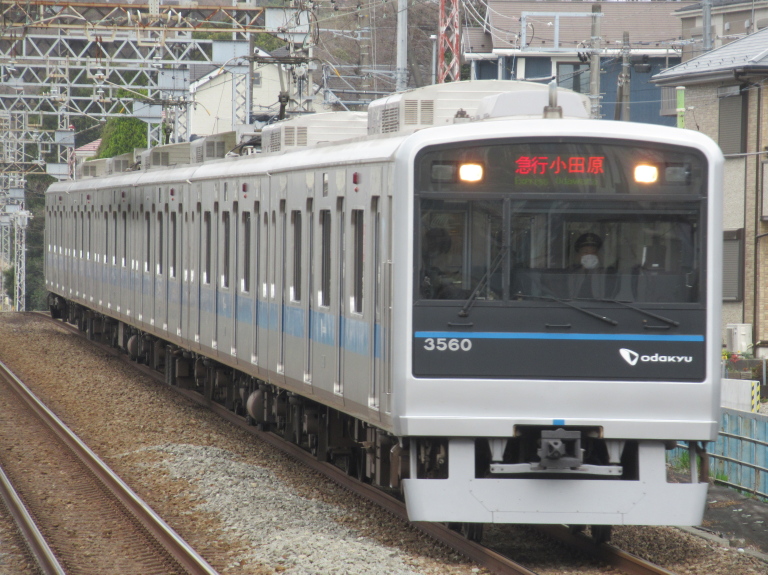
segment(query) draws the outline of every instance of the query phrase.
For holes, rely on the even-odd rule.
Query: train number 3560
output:
[[[444,338],[426,338],[424,344],[424,349],[428,351],[469,351],[472,347],[472,342],[470,339]]]

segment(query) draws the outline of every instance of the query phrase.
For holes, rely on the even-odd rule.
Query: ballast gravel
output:
[[[39,316],[0,313],[0,357],[95,451],[186,540],[223,575],[323,574],[468,575],[487,572],[426,538],[407,523],[395,519],[373,505],[356,499],[334,484],[170,390],[127,368],[115,359]],[[625,527],[617,530],[618,545],[680,573],[716,575],[766,575],[768,566],[733,549],[726,549],[671,528]],[[529,568],[543,575],[594,575],[611,571],[560,553],[557,547],[514,526],[486,526],[487,540],[498,542]]]
[[[249,563],[258,562],[265,563],[285,572],[299,574],[366,572],[371,575],[386,575],[392,573],[419,573],[406,564],[414,559],[404,555],[400,550],[382,545],[361,535],[357,530],[343,525],[342,521],[346,511],[337,506],[298,495],[272,471],[239,461],[236,455],[220,448],[189,445],[168,444],[150,449],[163,457],[151,466],[166,470],[172,479],[187,481],[195,488],[196,496],[191,499],[196,505],[195,513],[202,511],[221,516],[223,530],[238,534],[250,541],[250,557],[243,558]],[[222,515],[223,508],[229,511]]]

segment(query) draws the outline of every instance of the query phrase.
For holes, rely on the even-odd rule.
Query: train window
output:
[[[110,238],[109,223],[109,213],[105,211],[104,216],[104,255],[103,260],[104,264],[108,263],[109,245]]]
[[[211,264],[211,211],[205,211],[203,219],[204,223],[205,251],[204,258],[205,256],[204,264],[203,277],[202,279],[204,284],[210,284]]]
[[[703,239],[700,234],[701,206],[699,202],[626,201],[614,202],[587,200],[494,201],[480,198],[473,201],[420,199],[420,226],[418,231],[420,263],[416,287],[422,299],[490,300],[533,301],[544,299],[583,300],[619,300],[625,302],[695,303],[703,300],[700,271],[703,267]]]
[[[363,313],[364,261],[364,210],[352,210],[353,252],[353,281],[352,308],[355,313]]]
[[[151,226],[150,213],[145,211],[145,251],[144,272],[150,272],[151,248]]]
[[[91,213],[88,211],[86,220],[87,226],[87,231],[85,235],[85,239],[86,243],[84,247],[86,253],[85,254],[86,259],[91,260],[91,232],[92,234],[91,225]]]
[[[244,212],[242,216],[243,242],[242,240],[243,250],[243,259],[241,283],[241,291],[246,293],[250,292],[251,266],[251,216],[250,212]]]
[[[157,217],[157,243],[156,241],[157,248],[157,254],[156,273],[161,276],[164,272],[163,267],[164,263],[163,259],[164,243],[163,214],[163,212],[158,212]]]
[[[170,263],[169,274],[171,278],[176,278],[177,262],[177,212],[170,212],[170,222],[171,228],[170,232],[171,236],[171,242]]]
[[[126,267],[127,265],[128,235],[127,232],[128,227],[127,216],[127,212],[123,211],[122,214],[122,228],[123,232],[122,243],[122,259],[121,263],[122,267]]]
[[[293,231],[293,273],[291,291],[291,297],[292,301],[301,302],[302,268],[302,221],[301,212],[297,210],[292,212],[291,216]]]
[[[230,235],[230,214],[227,210],[222,213],[223,254],[222,257],[222,264],[221,287],[224,288],[228,288],[230,281],[230,254],[231,250],[230,245],[231,240]],[[226,182],[225,184],[225,191],[226,189]]]
[[[323,197],[327,197],[329,192],[329,177],[328,173],[323,173],[322,176],[322,193]]]
[[[319,296],[319,305],[326,307],[330,307],[331,279],[331,210],[321,210],[320,215],[321,237],[321,290]]]
[[[117,241],[118,237],[117,222],[117,212],[113,212],[112,215],[112,261],[112,265],[116,265],[117,255]]]

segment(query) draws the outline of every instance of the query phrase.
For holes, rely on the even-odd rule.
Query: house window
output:
[[[743,233],[744,229],[724,231],[723,240],[723,301],[741,301],[743,298],[743,283],[744,261],[743,253],[744,249]]]
[[[725,91],[725,97],[721,96],[719,100],[719,120],[718,143],[722,151],[725,155],[744,153],[746,149],[746,105],[745,98],[736,86],[733,90]]]
[[[558,86],[566,88],[582,94],[588,94],[590,91],[590,65],[586,63],[557,63],[557,70]]]

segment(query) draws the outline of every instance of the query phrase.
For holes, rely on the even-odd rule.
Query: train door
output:
[[[258,218],[244,202],[244,208],[240,214],[235,244],[237,267],[237,286],[233,289],[236,293],[234,321],[235,321],[234,343],[237,353],[238,362],[252,362],[251,351],[253,347],[253,327],[255,320],[255,299],[253,277],[253,271],[254,259],[253,254],[254,234],[254,225]]]
[[[128,242],[129,238],[128,229],[129,224],[128,219],[129,215],[124,205],[120,214],[120,229],[119,236],[120,240],[119,255],[119,259],[117,263],[117,272],[119,280],[118,289],[120,293],[117,310],[125,319],[127,316],[127,312],[130,307],[130,299],[131,293],[130,276],[128,268],[129,263],[128,258],[129,254],[128,249]]]
[[[179,206],[179,228],[180,248],[179,252],[181,304],[180,305],[179,328],[179,335],[187,341],[193,341],[194,333],[191,327],[191,288],[192,256],[194,252],[191,236],[194,222],[194,213],[187,208],[191,205],[188,197],[184,196],[184,203]]]
[[[180,234],[182,215],[180,207],[178,211],[171,206],[169,214],[168,245],[168,294],[166,314],[167,330],[171,335],[181,336],[182,292],[183,286],[179,278],[180,274],[179,266],[181,249]]]
[[[217,218],[217,231],[216,235],[218,247],[215,267],[217,274],[215,288],[215,326],[214,339],[216,343],[216,349],[223,354],[231,354],[233,345],[231,324],[233,316],[232,303],[232,263],[231,259],[233,251],[232,240],[232,212],[227,209],[227,183],[224,183],[224,202]]]
[[[369,397],[369,407],[379,409],[380,405],[380,387],[382,376],[382,326],[384,314],[382,308],[382,293],[381,228],[380,197],[373,196],[371,204],[372,232],[371,248],[372,252],[372,268],[369,274],[372,311],[369,332],[369,338],[372,343],[371,352],[371,381]]]
[[[278,299],[277,304],[279,321],[278,319],[278,360],[276,368],[278,373],[285,374],[285,354],[286,316],[285,309],[286,305],[287,275],[288,260],[287,255],[287,221],[286,200],[281,200],[280,204],[278,229],[277,232],[279,237],[276,254],[279,253],[279,263],[278,270],[279,274]]]
[[[336,272],[338,291],[337,304],[338,308],[336,338],[335,344],[336,348],[336,371],[334,379],[334,393],[343,395],[344,387],[344,355],[345,335],[345,311],[346,279],[345,275],[346,251],[344,198],[338,198],[336,212],[337,227],[338,231],[337,257],[338,268]]]
[[[103,295],[105,309],[114,310],[116,304],[115,299],[116,293],[118,286],[116,279],[116,265],[117,243],[118,234],[117,231],[117,214],[116,207],[113,203],[109,212],[105,214],[109,223],[108,230],[108,238],[107,247],[105,251],[105,282]]]
[[[300,199],[296,204],[292,204],[286,211],[285,221],[286,227],[284,231],[285,241],[285,303],[283,307],[283,338],[282,356],[290,358],[287,363],[283,362],[286,381],[301,382],[307,381],[308,373],[306,368],[307,296],[305,283],[306,269],[304,258],[308,249],[305,232],[305,207],[312,201]]]
[[[230,341],[231,355],[237,359],[238,336],[237,321],[239,308],[238,307],[238,285],[241,271],[239,258],[241,249],[240,244],[240,223],[239,202],[234,202],[231,214],[231,245],[230,249],[231,253],[230,271],[231,275],[229,290],[230,294],[231,311],[228,321],[228,326]]]
[[[361,405],[370,405],[370,393],[373,357],[371,332],[373,323],[370,292],[371,294],[372,267],[370,257],[371,244],[368,231],[370,215],[367,209],[360,209],[359,204],[348,211],[350,216],[347,234],[347,265],[345,286],[348,292],[345,302],[347,306],[344,318],[343,343],[342,384],[348,379],[354,383],[347,389],[342,389],[346,404],[348,400]]]
[[[268,356],[269,358],[270,324],[271,319],[270,306],[271,299],[270,290],[270,263],[273,259],[272,250],[269,202],[267,197],[260,202],[261,211],[259,215],[260,226],[258,233],[259,241],[257,274],[259,283],[258,292],[256,327],[256,335],[254,339],[254,359],[259,368],[260,375],[266,378],[269,367]]]
[[[190,282],[189,291],[190,295],[189,314],[190,338],[199,346],[201,342],[201,290],[203,270],[202,261],[203,231],[203,215],[201,203],[197,201],[195,210],[190,212],[191,222],[190,231]]]
[[[94,255],[92,251],[92,227],[93,222],[92,213],[90,209],[91,206],[87,203],[85,207],[86,211],[85,215],[84,244],[84,256],[83,260],[85,268],[84,281],[84,299],[88,305],[93,304],[95,294],[94,261]]]
[[[270,371],[276,374],[276,381],[282,381],[284,373],[284,315],[285,293],[285,272],[286,268],[285,253],[285,229],[286,207],[284,199],[278,199],[276,205],[271,202],[270,211],[270,245],[269,280],[270,284],[269,293],[269,347],[268,358]],[[270,178],[270,194],[272,198],[280,198],[282,194],[285,176],[279,176]]]
[[[201,266],[200,275],[200,301],[198,322],[201,346],[215,349],[217,344],[214,340],[216,331],[215,318],[216,313],[215,300],[215,260],[213,252],[213,239],[215,238],[218,203],[216,202],[213,210],[204,210],[202,214],[202,232],[200,262]]]
[[[155,214],[150,210],[149,206],[145,206],[145,211],[143,214],[143,230],[141,258],[141,271],[140,269],[141,286],[139,295],[141,303],[140,307],[141,313],[139,320],[147,324],[154,323],[154,310],[155,286],[153,264],[153,217]]]
[[[316,270],[314,257],[315,251],[315,245],[314,204],[313,199],[307,199],[307,236],[308,240],[307,245],[307,287],[305,301],[305,306],[306,328],[304,334],[305,361],[304,372],[304,382],[312,386],[312,336],[314,325],[315,304],[314,299],[315,274]]]
[[[77,244],[77,257],[76,292],[79,298],[84,299],[86,288],[85,276],[86,272],[84,261],[85,227],[86,220],[82,205],[79,210],[78,217],[79,222]]]
[[[110,214],[102,205],[101,220],[100,247],[101,249],[98,258],[97,263],[99,271],[99,288],[98,299],[99,307],[106,309],[107,301],[110,292],[109,285],[110,276],[109,257],[111,240],[110,218]]]

